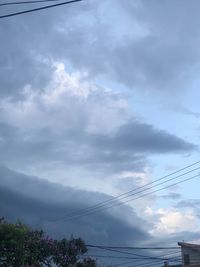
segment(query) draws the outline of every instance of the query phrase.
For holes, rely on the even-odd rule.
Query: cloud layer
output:
[[[114,0],[106,1],[88,0],[65,7],[12,18],[1,21],[0,28],[1,49],[0,54],[0,152],[0,209],[1,213],[13,221],[18,217],[33,225],[43,227],[48,231],[60,236],[73,234],[80,235],[88,241],[132,245],[142,242],[173,242],[184,235],[189,239],[194,237],[187,225],[193,221],[198,225],[198,200],[185,201],[179,192],[166,194],[158,200],[162,203],[170,199],[179,202],[170,207],[160,209],[155,196],[137,202],[138,207],[126,206],[91,216],[82,218],[78,221],[61,221],[54,225],[48,222],[48,219],[59,218],[64,214],[101,201],[115,195],[152,181],[154,173],[154,162],[158,166],[163,159],[169,159],[169,166],[175,157],[193,155],[198,151],[197,139],[191,137],[189,130],[191,125],[196,130],[196,122],[187,125],[185,131],[179,130],[180,121],[176,122],[173,116],[165,116],[155,107],[156,118],[149,119],[152,109],[146,103],[168,106],[168,113],[173,101],[179,103],[172,112],[179,112],[183,115],[190,114],[197,119],[200,111],[192,112],[187,98],[188,105],[181,105],[184,97],[198,82],[200,56],[199,51],[199,34],[200,18],[198,12],[200,5],[199,1],[176,0],[172,1],[146,0]],[[138,105],[144,105],[141,114],[137,109]],[[1,12],[14,11],[13,7],[7,8]],[[163,238],[162,234],[171,235]],[[173,166],[180,165],[174,161]],[[157,241],[151,235],[157,236]]]
[[[0,141],[0,145],[2,153],[0,158],[2,162],[19,169],[24,166],[26,172],[30,166],[35,169],[53,164],[58,168],[64,166],[72,171],[70,175],[74,176],[73,170],[84,170],[88,172],[90,176],[101,173],[110,175],[126,171],[143,172],[146,166],[148,156],[156,154],[160,154],[177,153],[182,154],[195,151],[197,146],[163,130],[158,129],[151,125],[140,121],[131,114],[128,101],[119,93],[114,93],[110,90],[99,87],[91,82],[87,76],[82,76],[78,73],[67,74],[63,64],[59,63],[54,64],[54,72],[51,79],[43,90],[39,92],[32,86],[25,87],[22,92],[23,98],[16,100],[8,98],[3,98],[0,102],[0,107],[1,111],[0,118],[1,126]]]
[[[130,244],[136,242],[144,241],[149,235],[144,231],[144,227],[140,227],[142,221],[129,206],[123,208],[123,214],[117,207],[113,213],[111,210],[98,212],[93,214],[70,220],[68,215],[72,212],[77,212],[81,209],[94,204],[111,197],[105,194],[88,192],[66,187],[62,187],[57,184],[53,184],[36,177],[29,177],[20,173],[14,172],[2,166],[1,166],[0,203],[0,210],[3,215],[10,220],[15,220],[18,218],[35,227],[42,227],[48,232],[59,238],[65,236],[69,237],[71,234],[83,237],[87,242],[94,243],[106,242],[107,244],[118,243]]]
[[[140,0],[133,3],[129,1],[124,2],[118,1],[103,2],[95,1],[89,1],[77,4],[63,9],[57,8],[52,11],[16,17],[17,23],[13,23],[13,19],[2,21],[0,30],[2,38],[1,61],[1,94],[13,94],[30,82],[38,89],[47,82],[52,70],[46,59],[52,59],[71,63],[73,68],[90,73],[90,77],[101,76],[109,80],[116,79],[130,88],[139,89],[146,88],[161,91],[181,90],[188,85],[189,81],[198,74],[200,56],[198,52],[199,41],[198,35],[200,20],[197,12],[199,5],[198,1],[189,2],[177,0],[172,3],[167,1],[161,3],[157,1],[149,2]],[[187,16],[188,12],[193,15],[193,20]]]

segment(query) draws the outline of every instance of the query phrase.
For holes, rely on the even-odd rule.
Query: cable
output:
[[[151,263],[140,264],[128,266],[129,267],[136,267],[134,266],[141,267],[151,267],[151,266],[155,267],[156,264],[156,266],[161,264],[160,263],[160,262],[155,261],[151,261]]]
[[[142,260],[137,259],[139,260],[130,261],[126,262],[128,261],[125,262],[119,263],[116,265],[119,266],[127,264],[134,263]],[[180,252],[175,252],[166,254],[162,255],[164,254],[159,255],[159,257],[164,257],[176,254],[180,254]]]
[[[171,262],[178,262],[181,260],[180,256],[171,257],[167,257],[169,256],[177,254],[180,254],[180,252],[174,252],[173,250],[173,252],[162,254],[161,253],[158,257],[154,257],[147,255],[138,255],[138,253],[136,257],[131,258],[132,260],[130,261],[117,264],[117,266],[123,265],[125,264],[129,264],[133,263],[133,264],[137,263],[137,266],[141,266],[142,267],[144,265],[149,264],[149,262],[149,261],[154,262],[168,261]],[[94,257],[111,258],[118,258],[116,259],[124,258],[128,258],[126,257],[122,257],[110,255],[89,255]],[[132,266],[126,266],[128,267],[132,267],[136,265],[130,265]],[[121,252],[121,253],[125,254],[127,252]],[[148,263],[146,263],[144,264],[145,261],[148,261]],[[95,248],[100,248],[97,246],[95,246]],[[118,253],[119,253],[119,251],[113,251]],[[100,246],[101,248],[104,246]],[[86,245],[87,247],[89,246],[87,245]],[[134,256],[136,255],[134,254],[133,254]]]
[[[145,259],[151,259],[162,260],[166,260],[168,259],[159,258],[161,257],[150,256],[138,254],[133,253],[129,252],[120,251],[120,250],[111,249],[104,247],[99,247],[99,249],[108,250],[106,251],[116,252],[122,254],[131,255]]]
[[[77,2],[83,1],[85,0],[70,0],[70,1],[59,3],[51,5],[40,7],[32,9],[30,9],[22,11],[17,12],[4,15],[1,15],[0,18],[1,19],[14,16],[19,15],[26,14],[24,13],[29,13],[37,11],[51,8],[55,7],[69,4]]]
[[[151,260],[151,262],[149,263],[140,264],[127,266],[128,267],[136,267],[134,266],[139,267],[152,267],[150,266],[154,267],[155,265],[156,263],[156,265],[160,264],[160,260],[159,262],[156,260]],[[178,261],[178,262],[182,262],[180,261],[182,260]],[[171,262],[173,262],[172,260]]]
[[[127,259],[138,260],[138,259],[142,261],[149,260],[151,260],[151,258],[146,258],[132,257],[120,256],[104,255],[88,254],[88,255],[84,257],[88,258],[86,257],[102,258],[106,258],[121,259]],[[173,261],[173,259],[168,259],[165,258],[161,259],[154,259],[157,260],[160,262],[160,261],[164,261],[168,260]],[[178,259],[175,261],[179,261]]]
[[[138,259],[138,257],[133,257],[119,256],[104,255],[102,255],[89,254],[86,256],[93,257],[106,258],[121,259]]]
[[[144,194],[136,198],[135,198],[125,201],[125,203],[129,203],[128,202],[142,198],[142,197],[150,195],[154,193],[159,192],[166,189],[174,186],[185,182],[196,178],[199,177],[200,177],[200,174],[193,176],[183,180],[167,186],[159,189],[157,190],[155,190],[149,193]],[[111,206],[107,207],[107,209],[113,207],[123,205],[124,203],[117,203],[117,206],[116,204]]]
[[[131,249],[144,250],[169,250],[173,249],[180,250],[180,247],[176,246],[178,247],[138,247],[122,246],[108,246],[96,245],[88,244],[85,246],[92,248],[99,248],[103,247],[104,248],[119,249],[126,249],[126,250],[130,249],[133,250]]]
[[[131,264],[132,262],[132,264],[140,262],[138,263],[140,263],[147,260],[148,259],[141,259],[143,260],[139,259],[135,259],[137,260],[127,261],[129,262],[125,261],[127,262],[118,263],[117,266],[123,266],[121,265]],[[152,260],[150,261],[155,261],[160,263],[160,260]],[[126,266],[129,267],[129,266],[130,265]]]
[[[127,261],[129,262],[125,261],[127,262],[118,263],[117,266],[119,266],[129,264],[134,262],[136,261]]]
[[[97,255],[89,254],[91,255],[87,255],[87,256],[99,258],[103,258],[120,259],[131,259],[133,260],[123,263],[116,264],[116,266],[119,266],[123,264],[128,264],[132,263],[133,264],[126,267],[135,267],[133,266],[142,267],[146,267],[152,264],[153,262],[154,266],[156,263],[156,265],[161,263],[161,261],[167,261],[173,263],[171,262],[176,262],[176,264],[182,261],[181,258],[182,257],[164,258],[162,260],[160,259],[150,259],[149,257],[145,258],[123,257],[119,256],[105,255]],[[169,255],[167,254],[163,254],[165,255],[159,255],[165,257]]]
[[[44,3],[47,2],[51,2],[62,1],[60,0],[29,0],[31,1],[26,1],[12,2],[0,3],[0,7],[1,6],[16,5],[27,4]]]
[[[199,173],[198,175],[193,176],[186,179],[170,185],[157,190],[155,190],[149,193],[144,194],[140,196],[123,202],[117,203],[111,206],[105,207],[102,209],[101,208],[100,211],[112,208],[113,207],[124,205],[124,203],[125,203],[135,200],[139,199],[145,196],[151,195],[152,194],[163,190],[174,186],[182,183],[193,179],[197,177],[200,177]],[[88,215],[98,212],[99,210],[95,210],[81,215],[79,215],[69,218],[66,220],[65,221],[78,218]]]
[[[126,267],[135,267],[135,266],[139,267],[143,267],[152,266],[152,263],[158,265],[156,264],[160,264],[160,261],[156,260],[150,260],[150,262],[146,263],[140,263],[142,264],[138,263],[140,264],[137,263],[137,265],[130,265]],[[181,260],[177,261],[180,262],[181,262]],[[174,261],[170,261],[168,262],[172,262]],[[177,262],[176,263],[177,265]]]
[[[145,196],[150,195],[156,192],[158,192],[176,185],[193,179],[200,176],[198,175],[200,174],[193,176],[178,182],[170,185],[148,193],[138,196],[139,197],[129,199],[123,202],[115,203],[110,206],[105,205],[105,204],[101,206],[92,208],[87,212],[80,214],[75,215],[67,218],[65,221],[77,218],[94,213],[117,206],[119,206],[123,205],[123,204],[131,201],[136,200]],[[130,197],[134,195],[136,195],[142,192],[146,191],[155,187],[162,184],[166,183],[170,181],[178,178],[184,175],[196,170],[200,168],[200,167],[180,175],[176,177],[169,179],[168,180],[156,185],[151,187],[135,193],[129,196],[123,198],[125,198]],[[59,221],[59,219],[55,220],[53,221]],[[51,220],[50,222],[52,222]]]
[[[196,162],[178,170],[174,172],[160,178],[154,181],[140,187],[138,187],[126,192],[99,203],[95,205],[90,206],[86,208],[78,210],[79,211],[72,212],[65,215],[61,218],[54,220],[48,220],[52,222],[53,222],[61,220],[67,217],[72,217],[73,213],[74,214],[76,215],[79,212],[83,212],[88,211],[106,206],[107,204],[116,200],[120,200],[130,196],[125,196],[129,194],[134,195],[133,192],[136,192],[136,194],[150,189],[154,187],[152,187],[139,192],[137,192],[138,190],[146,187],[162,180],[173,175],[189,168],[200,163],[200,161],[198,161]],[[176,177],[174,178],[178,178],[186,174],[195,170],[200,169],[198,168],[195,169],[190,171],[186,173]],[[157,184],[156,186],[158,186]]]
[[[132,262],[132,264],[139,263],[139,264],[144,261],[144,262],[149,261],[147,262],[151,261],[156,262],[154,261],[158,262],[165,261],[172,262],[176,262],[180,260],[181,259],[179,255],[176,254],[179,254],[181,253],[179,252],[170,252],[172,253],[162,254],[157,255],[158,259],[152,259],[152,256],[149,256],[145,258],[143,257],[138,257],[138,256],[132,260],[127,262],[126,260],[126,262],[118,263],[117,266],[127,265],[128,264],[130,265]],[[171,256],[173,255],[175,256],[172,257],[168,257]],[[127,266],[127,267],[131,267],[132,266]],[[162,257],[162,259],[159,258]],[[143,256],[145,255],[140,255]],[[178,255],[176,256],[174,255],[176,255]]]
[[[180,252],[174,252],[172,253],[162,254],[156,257],[157,258],[153,257],[157,260],[163,260],[163,259],[167,260],[171,259],[175,259],[179,258],[178,256],[170,258],[169,257],[167,258],[163,258],[164,257],[173,255],[178,254],[180,254]],[[130,253],[128,254],[131,255],[135,256],[134,258],[130,257],[136,261],[133,262],[135,262],[142,259],[145,260],[151,258],[152,260],[152,256],[142,255]],[[104,257],[110,256],[114,256],[112,255],[98,255],[101,256],[106,256]],[[113,251],[118,253],[120,251]],[[133,261],[129,262],[127,263],[132,263]],[[122,252],[120,252],[123,254],[126,254]],[[96,255],[95,255],[96,257],[98,256]],[[162,258],[160,258],[161,256]]]

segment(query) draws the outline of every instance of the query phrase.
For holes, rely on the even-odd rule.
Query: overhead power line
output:
[[[58,218],[53,220],[49,220],[49,222],[53,222],[65,220],[69,220],[77,218],[91,214],[96,212],[99,211],[113,207],[123,205],[123,204],[143,197],[151,194],[171,187],[176,185],[193,179],[199,176],[200,175],[196,175],[183,180],[178,182],[174,184],[169,185],[145,194],[139,194],[154,188],[161,185],[179,178],[185,175],[200,169],[200,167],[190,170],[175,177],[173,177],[158,184],[148,187],[147,186],[153,184],[181,171],[189,168],[199,163],[200,161],[198,161],[181,169],[177,171],[160,178],[152,182],[140,187],[134,189],[115,197],[113,197],[107,200],[95,205],[64,215],[62,218]],[[137,196],[137,197],[129,199],[123,202],[115,202],[117,201],[128,198],[132,197],[133,196]],[[143,187],[143,190],[139,190],[142,189]]]
[[[167,261],[170,263],[177,263],[181,262],[181,255],[178,256],[177,254],[180,254],[180,250],[179,252],[173,252],[175,251],[165,254],[167,253],[160,253],[155,256],[157,257],[150,255],[145,255],[137,254],[137,256],[134,255],[136,254],[125,256],[127,255],[121,256],[117,255],[113,255],[113,253],[118,253],[118,251],[113,251],[107,250],[111,253],[107,254],[93,254],[89,253],[87,256],[98,258],[103,258],[119,260],[119,263],[115,264],[118,266],[133,267],[146,267],[150,265],[152,265],[154,266],[158,264],[161,264],[162,261]],[[124,259],[128,259],[130,261],[122,262],[120,261],[120,260]],[[124,253],[123,250],[122,253]]]
[[[115,252],[121,254],[131,255],[137,257],[141,259],[150,259],[163,260],[161,261],[165,260],[169,260],[167,258],[159,257],[147,255],[138,254],[130,252],[122,251],[114,249],[110,249],[105,247],[100,246],[102,247],[97,247],[100,249],[112,252]],[[170,258],[173,259],[175,258]],[[164,256],[166,256],[165,254]],[[171,253],[170,254],[171,256]]]
[[[174,252],[166,253],[160,253],[154,257],[156,259],[152,259],[153,256],[151,255],[145,255],[137,254],[137,256],[135,256],[135,253],[131,258],[124,256],[116,256],[112,254],[106,255],[97,255],[91,254],[87,256],[89,256],[99,258],[104,258],[122,259],[131,259],[131,260],[124,262],[117,263],[117,266],[127,265],[127,267],[133,267],[135,266],[140,267],[148,265],[151,263],[157,263],[155,262],[161,263],[161,261],[176,262],[176,263],[182,260],[180,256],[174,256],[181,253],[179,252],[181,251],[176,252],[172,251]],[[99,246],[90,247],[89,245],[85,245],[90,248],[88,249],[95,248],[99,249],[99,247]],[[118,254],[118,250],[113,252],[117,252]],[[168,257],[171,256],[174,255],[173,257]],[[100,246],[100,247],[104,247],[105,246]],[[147,249],[151,249],[150,247]],[[169,249],[172,247],[168,247]],[[124,253],[123,250],[122,253]]]
[[[128,261],[124,262],[121,262],[116,265],[119,266],[120,266],[129,264],[139,262],[141,262],[141,259],[137,259],[135,260],[130,261],[126,262]],[[171,255],[180,254],[180,252],[175,252],[171,253],[163,254],[159,255],[159,257],[166,257]],[[151,260],[153,261],[157,261],[159,260]],[[158,261],[160,262],[160,260]]]
[[[118,266],[125,265],[129,264],[128,265],[127,267],[135,267],[133,266],[142,267],[146,267],[152,264],[160,263],[163,261],[167,261],[171,263],[176,263],[181,262],[181,258],[180,256],[176,256],[170,257],[169,256],[176,254],[180,254],[180,252],[170,252],[172,253],[162,254],[161,254],[157,257],[153,257],[150,255],[140,255],[131,257],[123,256],[108,255],[104,255],[88,254],[87,256],[98,258],[104,258],[120,260],[121,259],[130,259],[130,261],[116,264]]]
[[[160,265],[160,261],[156,260],[151,260],[147,263],[143,263],[139,264],[138,263],[135,265],[136,264],[132,265],[126,267],[155,267],[155,265],[158,266],[156,265]],[[176,261],[176,265],[178,262],[181,263],[181,259],[177,262]],[[174,261],[168,261],[172,263]]]
[[[97,245],[87,244],[86,246],[90,248],[103,248],[118,249],[135,250],[171,250],[173,249],[180,250],[180,247],[176,246],[162,247],[143,247],[121,246],[109,246]]]
[[[101,202],[95,205],[88,206],[87,208],[84,208],[77,211],[66,214],[61,218],[57,220],[59,220],[66,217],[66,216],[70,216],[70,217],[74,214],[76,214],[80,212],[84,212],[95,208],[98,208],[116,200],[121,200],[123,197],[133,193],[139,190],[148,186],[156,183],[167,178],[183,171],[200,163],[200,161],[198,161],[179,169],[176,171],[161,177],[157,179],[142,186],[134,188],[134,189],[128,191],[116,196],[112,197],[107,200]],[[183,174],[179,175],[181,176],[185,175]],[[58,221],[56,220],[51,220],[54,221]]]
[[[146,256],[144,259],[144,255],[143,255],[134,256],[131,261],[121,262],[116,265],[118,266],[125,265],[130,264],[128,265],[135,263],[133,264],[137,263],[141,264],[142,262],[151,261],[155,261],[159,262],[163,261],[176,262],[180,260],[180,256],[175,256],[175,255],[180,254],[180,250],[179,252],[172,252],[165,254],[162,253],[158,255],[155,256],[157,256],[156,259],[152,259],[152,256],[150,255],[145,255]],[[106,257],[109,255],[99,255],[100,256]],[[98,255],[96,255],[95,256],[98,258]],[[172,257],[168,257],[171,256],[174,255],[174,256]],[[128,266],[126,267],[130,267],[132,266]],[[110,256],[112,256],[111,254]]]
[[[200,163],[200,161],[198,161],[178,170],[162,177],[144,185],[139,187],[137,187],[131,190],[114,197],[112,197],[107,200],[101,202],[95,205],[92,205],[86,208],[80,210],[65,214],[62,218],[59,218],[55,220],[50,220],[53,222],[61,220],[66,218],[67,217],[73,217],[73,215],[75,216],[79,213],[84,213],[89,212],[89,211],[98,209],[113,203],[113,202],[118,201],[123,199],[137,194],[145,191],[150,189],[145,187],[152,185],[158,182],[176,174],[180,172],[196,165]],[[176,178],[178,178],[184,175],[200,168],[200,167],[197,168],[189,171],[189,172],[181,174],[175,177]],[[141,189],[145,188],[142,191]],[[139,189],[140,191],[138,192]]]
[[[160,262],[156,261],[157,260],[153,260],[149,262],[144,264],[145,263],[141,264],[133,265],[127,267],[152,267],[159,266],[160,267]]]
[[[32,4],[43,3],[49,2],[53,2],[62,1],[60,0],[29,0],[31,1],[26,1],[12,2],[8,2],[0,3],[0,6],[4,6],[15,5]]]
[[[90,256],[88,257],[92,257],[96,258],[94,257],[99,258],[106,258],[121,259],[131,259],[129,260],[133,259],[131,260],[136,259],[138,259],[138,257],[133,257],[123,256],[119,256],[105,255],[87,254],[86,258],[87,257]]]
[[[176,262],[180,260],[181,258],[182,257],[178,258],[180,257],[175,258],[171,258],[165,259],[167,258],[157,259],[153,259],[150,257],[144,258],[134,257],[122,256],[106,255],[91,254],[87,254],[86,258],[87,257],[100,258],[104,258],[119,259],[124,259],[137,260],[144,261],[155,260],[160,262],[163,261],[174,261]]]
[[[48,9],[56,7],[65,5],[70,4],[77,2],[85,1],[83,0],[69,0],[71,1],[67,1],[63,2],[50,5],[39,7],[31,9],[20,11],[12,13],[7,14],[5,15],[1,15],[0,18],[1,19],[10,17],[24,14],[38,11],[46,9]]]
[[[191,180],[195,178],[200,177],[199,173],[198,175],[193,176],[183,180],[159,189],[139,196],[132,199],[127,200],[123,202],[119,202],[114,204],[110,206],[108,206],[98,209],[90,211],[87,212],[82,214],[67,218],[67,219],[64,220],[67,221],[83,217],[83,216],[90,215],[97,212],[112,208],[118,206],[124,205],[124,204],[132,201],[137,200],[146,196],[151,195],[154,193],[156,193],[169,188],[185,182]]]
[[[156,260],[144,259],[146,260],[142,259],[143,260],[139,259],[137,260],[135,260],[129,261],[129,265],[128,265],[125,267],[138,266],[152,262],[158,262],[160,265],[161,261],[160,260]],[[122,265],[120,264],[120,263],[116,265],[118,266]]]

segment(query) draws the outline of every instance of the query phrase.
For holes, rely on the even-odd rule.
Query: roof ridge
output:
[[[180,246],[184,246],[194,248],[200,248],[200,244],[196,244],[184,242],[178,242],[179,247]]]

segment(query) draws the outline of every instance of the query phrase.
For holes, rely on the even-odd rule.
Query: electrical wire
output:
[[[155,261],[155,260],[160,261],[160,257],[164,258],[161,260],[173,261],[175,258],[175,261],[178,261],[180,258],[180,256],[170,257],[169,256],[180,254],[180,252],[172,252],[174,253],[170,252],[172,253],[162,254],[158,255],[159,258],[157,259],[151,259]],[[147,258],[142,258],[140,257],[128,262],[125,262],[118,264],[120,266],[121,265],[133,263],[144,261],[148,260],[150,259],[146,257]],[[149,257],[149,255],[147,256]]]
[[[24,1],[14,2],[10,2],[0,3],[0,6],[17,5],[28,4],[35,4],[40,3],[53,2],[62,1],[60,0],[31,0],[29,1]]]
[[[138,259],[138,257],[133,257],[119,256],[105,255],[88,254],[87,257],[90,256],[88,257],[92,257],[96,258],[94,257],[99,258],[106,258],[121,259]]]
[[[161,263],[155,260],[153,260],[148,263],[140,264],[137,263],[137,265],[131,265],[126,267],[152,267],[150,266],[154,267],[156,263],[156,265],[160,264]],[[179,262],[181,263],[181,259]],[[172,260],[171,262],[173,262]]]
[[[65,5],[77,2],[83,1],[85,0],[69,0],[71,1],[63,2],[59,3],[46,6],[39,7],[31,9],[20,11],[12,13],[7,14],[5,15],[1,15],[0,18],[1,19],[10,17],[24,14],[38,11],[46,9],[50,9],[51,8]]]
[[[160,262],[151,261],[150,263],[140,264],[128,266],[129,267],[137,267],[135,266],[140,267],[148,267],[160,265]]]
[[[132,262],[132,265],[128,265],[127,267],[135,267],[133,266],[142,267],[146,267],[152,264],[154,264],[154,266],[161,263],[163,261],[168,261],[169,263],[173,263],[173,262],[177,264],[182,261],[181,257],[177,256],[172,258],[168,257],[166,259],[166,256],[168,256],[172,254],[173,253],[168,253],[170,254],[159,255],[165,258],[159,259],[152,259],[152,257],[147,256],[146,258],[140,257],[128,257],[124,256],[124,257],[119,256],[107,255],[97,255],[91,254],[86,256],[88,256],[98,258],[105,258],[118,260],[123,259],[131,259],[131,261],[126,262],[122,264],[120,263],[115,265],[118,266],[126,264],[131,264]],[[175,254],[174,251],[173,254]]]
[[[152,259],[152,256],[148,255],[148,256],[144,258],[143,256],[145,255],[137,256],[133,257],[131,261],[119,263],[116,265],[119,266],[130,264],[128,265],[135,263],[140,263],[144,261],[145,262],[150,260],[153,261],[159,261],[159,262],[163,261],[176,262],[180,260],[181,259],[179,255],[176,254],[179,254],[181,253],[179,252],[172,252],[174,253],[170,253],[157,255],[158,259]],[[109,256],[107,255],[92,255],[95,256],[98,258],[98,256],[107,258],[105,257]],[[173,255],[175,256],[172,257],[168,257],[171,256]],[[109,255],[111,257],[114,255]],[[126,256],[125,258],[127,258]],[[163,258],[160,258],[161,257]]]
[[[131,199],[127,200],[123,202],[116,203],[113,205],[102,208],[104,209],[94,210],[90,212],[88,212],[84,214],[78,215],[70,218],[66,218],[68,219],[64,221],[66,221],[75,219],[88,215],[101,211],[105,210],[118,206],[124,205],[124,204],[134,200],[137,200],[146,196],[151,195],[154,193],[156,193],[169,188],[185,182],[191,180],[195,178],[200,177],[199,173],[198,175],[193,176],[178,182],[162,188],[157,190],[152,191],[152,192],[141,195],[138,197]]]
[[[169,260],[168,259],[164,259],[162,256],[162,258],[160,257],[150,256],[139,254],[137,254],[129,252],[122,251],[113,249],[111,249],[104,247],[97,247],[100,249],[108,251],[115,252],[122,254],[131,255],[141,258],[146,259],[150,259],[163,260],[161,261],[165,260]]]
[[[66,218],[67,217],[61,219],[57,219],[53,221],[49,221],[50,223],[52,222],[64,220],[67,221],[69,220],[79,218],[88,215],[114,207],[124,205],[124,204],[134,200],[140,199],[141,198],[152,194],[166,189],[174,186],[185,182],[193,179],[199,177],[199,173],[198,175],[193,176],[183,180],[159,189],[149,192],[145,194],[140,195],[137,197],[129,199],[123,202],[118,202],[111,205],[112,206],[103,205],[97,208],[97,207],[92,209],[92,208],[86,212],[80,214],[76,214],[73,216]],[[137,192],[125,198],[130,197],[134,195],[138,195],[140,193],[144,191],[146,191],[155,187],[159,185],[156,185],[152,187],[139,192]],[[179,177],[175,177],[168,180],[159,184],[160,185],[168,182],[175,179],[179,178],[181,176],[185,175],[186,173],[179,176]],[[193,170],[188,172],[187,173],[187,174],[190,172],[195,171]],[[195,170],[199,169],[200,168],[196,168]]]
[[[118,203],[117,203],[114,205],[110,206],[105,209],[108,209],[114,207],[123,205],[124,203],[128,203],[128,202],[142,198],[146,196],[151,195],[154,193],[160,192],[161,191],[172,187],[185,182],[192,180],[198,177],[200,177],[200,174],[198,174],[178,182],[177,182],[173,184],[167,185],[169,186],[163,187],[161,188],[145,194],[141,195],[138,197],[131,199],[127,200],[123,203],[124,202]]]
[[[142,260],[136,259],[136,260],[128,261],[129,262],[125,261],[127,262],[118,263],[117,266],[118,266],[134,263]],[[172,252],[174,253],[163,254],[159,255],[159,257],[163,257],[170,256],[176,254],[180,254],[180,252]]]
[[[176,246],[172,247],[168,246],[170,247],[139,247],[123,246],[107,246],[97,245],[87,244],[86,246],[90,248],[102,248],[100,247],[104,248],[119,249],[133,250],[137,249],[135,250],[174,250],[172,249],[180,250],[180,247]]]
[[[90,254],[89,254],[85,257],[88,258],[86,257],[101,258],[105,258],[120,259],[127,259],[138,260],[138,259],[142,261],[149,260],[151,260],[150,256],[149,258],[145,258],[141,257],[142,258],[136,257],[120,256],[106,255]],[[168,258],[170,259],[168,259],[165,258],[161,259],[154,259],[157,260],[160,262],[161,261],[166,261],[168,260],[173,261],[173,259]],[[179,261],[178,257],[176,260],[177,261]]]
[[[87,211],[95,210],[100,208],[106,206],[111,203],[117,200],[121,200],[126,198],[132,196],[150,189],[154,187],[153,186],[147,189],[144,187],[146,187],[153,184],[165,179],[171,176],[189,168],[200,163],[200,161],[198,161],[178,170],[174,172],[160,178],[144,185],[133,189],[131,190],[114,197],[108,199],[95,205],[92,205],[86,208],[66,214],[62,217],[57,219],[52,220],[48,220],[51,222],[55,222],[66,218],[67,217],[73,217],[74,214],[76,216],[79,212],[84,213]],[[194,169],[168,180],[169,181],[183,176],[196,170],[200,169],[200,167]],[[155,185],[156,186],[163,184],[165,182]],[[143,188],[145,189],[138,192],[137,191]]]
[[[132,257],[128,257],[124,256],[125,257],[120,256],[106,255],[99,255],[89,254],[88,256],[96,258],[103,258],[119,260],[122,259],[133,259],[130,261],[126,263],[133,264],[126,267],[135,267],[133,266],[142,267],[146,267],[153,263],[155,264],[156,263],[160,264],[163,261],[167,261],[171,263],[173,262],[177,264],[178,263],[182,261],[181,257],[171,258],[156,259],[152,259],[147,257],[147,258]],[[116,264],[116,266],[119,266],[123,264],[118,263],[120,264]],[[164,257],[167,255],[163,255]]]
[[[129,253],[128,254],[128,255],[132,255],[134,256],[131,261],[119,263],[118,262],[117,266],[129,264],[129,265],[127,267],[132,267],[136,266],[141,267],[146,267],[150,264],[158,262],[160,264],[161,261],[175,262],[177,263],[181,261],[181,257],[179,256],[174,256],[181,253],[180,252],[180,251],[172,251],[169,253],[159,253],[156,257],[151,255],[145,255]],[[98,249],[102,250],[102,249],[116,253],[118,253],[127,254],[127,252],[125,251],[120,251],[109,249],[108,250],[108,246],[89,245],[85,245],[90,249]],[[92,256],[100,257],[108,258],[121,259],[122,257],[110,255],[89,255]],[[164,250],[167,250],[165,249],[171,250],[171,247],[165,247]],[[123,248],[123,250],[127,248],[127,247],[123,246],[124,247],[117,247],[117,248]],[[148,247],[149,250],[154,250],[154,248]],[[157,247],[156,249],[162,249],[161,247]],[[112,246],[112,248],[116,248],[116,247],[116,246]],[[179,247],[177,247],[175,248],[179,250]],[[128,247],[128,249],[129,251],[130,249],[130,247]],[[168,257],[171,256],[174,255],[173,257]],[[122,258],[126,258],[128,257],[124,257]],[[137,249],[139,248],[137,247],[136,247]],[[134,264],[138,263],[137,264],[137,265]],[[132,265],[130,265],[131,264],[132,262]]]

